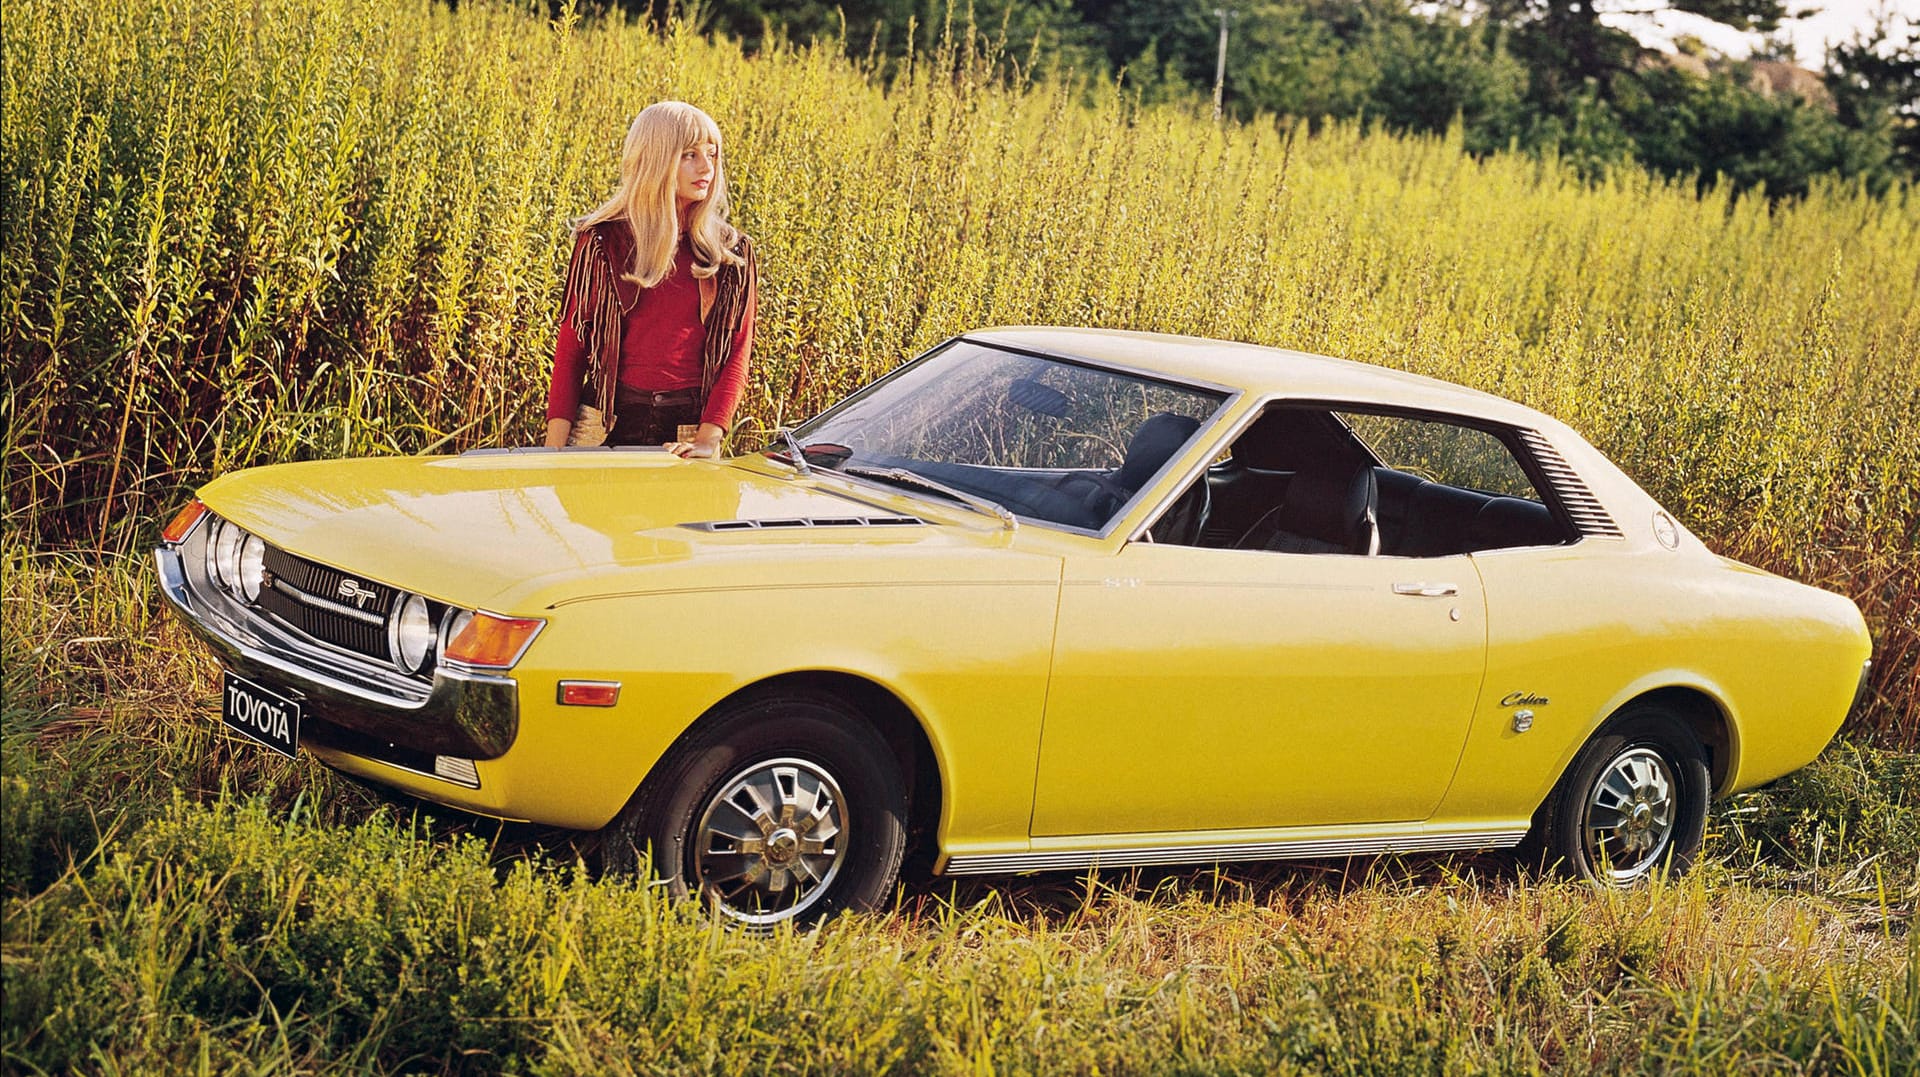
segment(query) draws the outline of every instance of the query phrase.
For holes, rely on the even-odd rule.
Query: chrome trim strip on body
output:
[[[948,857],[940,873],[947,875],[1000,874],[1033,871],[1077,870],[1096,867],[1165,865],[1285,859],[1309,859],[1428,852],[1451,852],[1514,847],[1526,836],[1526,829],[1429,834],[1409,834],[1356,838],[1310,839],[1124,848],[1116,847],[995,854],[965,854]]]
[[[443,662],[430,685],[348,651],[314,645],[261,617],[252,617],[219,594],[203,595],[191,586],[179,547],[166,545],[154,551],[162,596],[194,634],[209,645],[223,664],[244,674],[263,676],[300,697],[317,715],[342,727],[414,750],[475,759],[498,758],[513,744],[518,732],[518,685],[515,680]]]

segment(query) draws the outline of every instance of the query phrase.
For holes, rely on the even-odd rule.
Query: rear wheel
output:
[[[788,921],[811,923],[838,911],[876,908],[885,903],[897,876],[904,847],[907,801],[893,755],[879,735],[836,696],[777,692],[734,705],[673,747],[603,835],[603,864],[609,872],[636,872],[650,850],[653,870],[677,896],[697,896],[732,920],[760,928]]]
[[[1647,706],[1624,712],[1583,747],[1542,808],[1535,827],[1547,859],[1572,876],[1604,885],[1628,887],[1662,868],[1677,874],[1687,869],[1697,855],[1704,833],[1711,784],[1704,752],[1686,724],[1663,708]]]

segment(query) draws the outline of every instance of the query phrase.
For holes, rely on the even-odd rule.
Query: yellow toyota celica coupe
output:
[[[239,472],[210,483],[165,529],[157,560],[163,594],[224,662],[223,721],[269,747],[475,813],[600,832],[608,870],[651,870],[738,921],[761,925],[886,903],[908,844],[929,841],[936,872],[962,874],[1506,847],[1527,840],[1580,877],[1622,884],[1695,857],[1710,798],[1770,781],[1812,760],[1836,731],[1863,682],[1871,641],[1851,601],[1717,556],[1570,428],[1532,409],[1441,381],[1333,359],[1213,340],[1025,327],[950,339],[750,456],[699,462],[639,449],[479,450],[456,456],[306,462]]]

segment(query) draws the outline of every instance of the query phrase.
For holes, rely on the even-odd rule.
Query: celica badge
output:
[[[369,588],[363,587],[359,581],[349,578],[342,581],[337,592],[338,596],[342,599],[351,600],[356,608],[363,608],[367,602],[378,597],[377,592]]]
[[[1525,733],[1533,727],[1535,716],[1533,708],[1547,705],[1551,701],[1547,698],[1524,691],[1516,691],[1510,693],[1501,699],[1500,706],[1510,708],[1522,708],[1513,711],[1511,717],[1511,727],[1515,733]]]

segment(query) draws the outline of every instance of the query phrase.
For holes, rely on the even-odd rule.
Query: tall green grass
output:
[[[174,805],[95,865],[7,905],[5,989],[0,1045],[11,1068],[145,1072],[946,1073],[1726,1073],[1767,1071],[1893,1075],[1920,1065],[1920,945],[1883,904],[1854,919],[1812,902],[1731,885],[1712,871],[1628,893],[1391,865],[1247,879],[1230,874],[1090,879],[1005,891],[912,891],[892,914],[842,917],[814,933],[743,936],[650,888],[595,880],[546,860],[495,860],[480,841],[421,842],[407,820],[382,813],[355,827],[322,826],[256,802]]]
[[[349,0],[142,0],[100,5],[15,0],[3,22],[0,114],[0,353],[5,359],[4,524],[27,543],[133,550],[192,485],[234,467],[309,456],[437,450],[532,440],[541,412],[569,220],[606,193],[627,117],[654,98],[697,101],[724,125],[740,223],[758,239],[765,268],[756,364],[735,444],[745,446],[953,332],[993,323],[1066,323],[1196,333],[1296,347],[1439,375],[1535,404],[1580,427],[1719,550],[1854,595],[1880,641],[1875,703],[1861,722],[1909,744],[1920,728],[1920,202],[1909,188],[1877,200],[1838,184],[1778,206],[1625,171],[1594,187],[1552,161],[1464,155],[1457,137],[1400,140],[1337,124],[1314,136],[1266,122],[1221,127],[1178,109],[1136,107],[1115,87],[1025,78],[969,32],[885,81],[832,49],[774,46],[751,59],[673,23],[663,34],[617,21],[553,21],[498,3]]]
[[[1620,895],[1526,877],[1498,857],[1364,861],[958,882],[910,877],[891,911],[840,919],[815,934],[739,935],[643,885],[591,878],[564,837],[431,811],[219,732],[216,667],[175,619],[155,616],[133,563],[13,550],[0,628],[0,1066],[0,1072],[936,1073],[1906,1073],[1920,1062],[1920,759],[1842,743],[1802,773],[1716,809],[1704,859],[1686,879]]]

